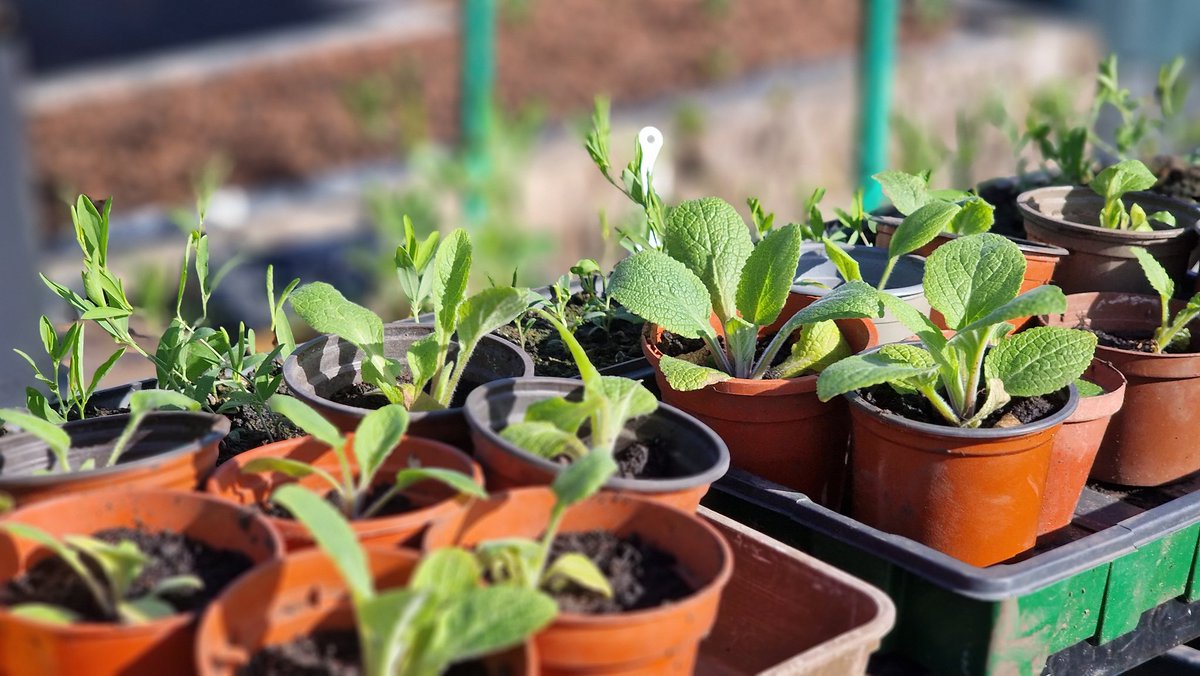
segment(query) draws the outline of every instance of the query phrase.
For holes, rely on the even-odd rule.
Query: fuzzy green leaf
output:
[[[567,508],[593,495],[617,471],[617,464],[608,451],[594,450],[573,462],[556,477],[551,487],[560,504]]]
[[[880,184],[883,192],[899,212],[907,217],[929,202],[931,198],[927,186],[927,182],[923,177],[894,170],[889,170],[875,174],[872,178]]]
[[[1105,393],[1104,388],[1092,382],[1082,378],[1074,380],[1080,397],[1092,397],[1101,395]]]
[[[1119,162],[1106,168],[1097,175],[1089,185],[1092,190],[1109,200],[1116,199],[1128,192],[1146,190],[1156,185],[1157,177],[1140,161],[1131,159]]]
[[[1016,244],[998,235],[986,233],[958,238],[940,247],[927,258],[924,280],[925,293],[932,306],[943,314],[949,327],[958,330],[985,316],[1016,297],[1024,276],[1026,265],[1025,259]]]
[[[488,493],[469,476],[457,471],[443,468],[429,467],[411,467],[399,471],[396,476],[394,484],[395,490],[402,491],[422,481],[434,481],[442,483],[465,495],[480,498],[486,498]]]
[[[823,243],[826,254],[837,268],[844,281],[863,281],[861,274],[859,263],[835,242],[827,237],[823,237]]]
[[[1175,294],[1175,284],[1163,266],[1146,249],[1139,247],[1131,247],[1130,251],[1135,255],[1147,280],[1161,298],[1169,301]]]
[[[464,230],[456,229],[445,238],[438,248],[433,261],[433,281],[432,296],[436,321],[440,331],[447,336],[453,333],[460,305],[465,295],[472,261],[472,247],[468,234]]]
[[[480,585],[482,580],[482,572],[477,558],[466,550],[454,547],[447,547],[434,550],[425,554],[415,570],[409,583],[410,588],[428,590],[442,595],[451,596],[466,593]]]
[[[408,413],[403,406],[392,404],[372,411],[363,417],[355,432],[352,445],[353,454],[359,468],[359,485],[364,488],[370,486],[377,472],[387,458],[400,443],[409,423]]]
[[[304,462],[285,458],[261,457],[247,461],[241,468],[241,472],[245,474],[251,474],[269,472],[277,472],[295,479],[300,479],[314,475],[318,476],[328,483],[336,490],[341,490],[340,483],[331,474],[320,468]]]
[[[737,289],[736,304],[742,320],[758,326],[769,325],[776,320],[787,299],[799,260],[802,237],[799,226],[791,224],[772,231],[754,247],[742,270]]]
[[[526,409],[524,421],[529,422],[546,422],[567,433],[573,435],[577,433],[579,429],[604,402],[599,398],[586,398],[581,401],[571,401],[563,397],[552,397],[532,404]]]
[[[850,355],[852,350],[834,321],[825,321],[812,324],[803,328],[798,339],[792,344],[790,356],[780,365],[768,371],[767,378],[795,378],[807,372],[818,373],[822,371],[828,366]]]
[[[574,460],[584,457],[588,452],[588,448],[575,434],[563,431],[551,423],[539,421],[531,422],[512,423],[500,431],[500,436],[507,441],[539,457],[553,459],[564,455]]]
[[[616,266],[609,281],[609,293],[629,311],[645,320],[683,337],[694,338],[712,331],[709,321],[712,311],[711,300],[703,282],[682,263],[659,251],[645,250],[627,258]]]
[[[474,346],[483,336],[511,323],[526,312],[529,305],[529,295],[527,290],[513,287],[492,287],[483,290],[467,299],[459,308],[457,335],[460,345],[466,347]],[[464,359],[464,355],[460,354],[458,359]]]
[[[1066,311],[1066,297],[1058,286],[1043,285],[1032,289],[1022,294],[992,311],[983,317],[960,329],[961,334],[1014,319],[1026,317],[1061,313]]]
[[[780,332],[789,334],[797,327],[822,321],[852,318],[877,318],[881,316],[881,306],[877,291],[864,282],[846,282],[799,311],[788,320]]]
[[[983,199],[973,198],[963,203],[961,209],[954,217],[949,227],[950,231],[961,236],[983,233],[991,229],[994,222],[994,207]]]
[[[985,359],[985,373],[989,379],[996,378],[1002,381],[1007,392],[1014,396],[1036,396],[1050,393],[1065,387],[1081,376],[1091,362],[1097,342],[1096,336],[1090,332],[1057,327],[1036,327],[1004,339],[988,353]]]
[[[380,352],[383,341],[383,324],[379,317],[366,308],[347,300],[337,289],[323,282],[314,282],[296,289],[289,299],[296,314],[317,332],[335,335],[369,352],[368,346],[373,346]]]
[[[548,596],[535,590],[516,586],[502,585],[476,589],[455,599],[442,610],[441,621],[445,629],[444,635],[449,641],[446,651],[453,656],[451,661],[458,662],[498,652],[519,644],[551,622],[558,613],[557,603]]]
[[[131,414],[136,415],[169,407],[186,411],[195,411],[202,407],[200,403],[178,392],[158,389],[140,390],[131,394],[129,404]]]
[[[272,496],[272,501],[282,506],[304,525],[317,544],[334,563],[356,602],[372,597],[374,593],[374,585],[364,550],[357,540],[356,534],[336,509],[320,496],[296,485],[289,484],[279,487]]]
[[[888,358],[877,353],[852,356],[832,364],[823,371],[818,379],[817,390],[818,398],[822,401],[828,401],[834,397],[852,391],[888,382],[903,382],[913,378],[925,377],[935,369],[931,367],[917,367]]]
[[[322,443],[335,449],[340,448],[344,443],[344,439],[336,427],[323,418],[318,412],[300,400],[288,396],[276,394],[270,397],[267,402],[270,409],[286,418],[302,430]]]
[[[544,584],[554,590],[571,583],[579,586],[608,598],[612,598],[613,592],[610,584],[604,574],[591,560],[582,554],[575,552],[569,552],[559,556],[547,569],[543,577]]]
[[[626,420],[653,413],[658,408],[658,400],[647,388],[638,381],[617,376],[604,376],[601,381],[600,388],[608,402],[608,414],[609,422],[614,424],[618,421],[623,425]]]
[[[890,259],[914,252],[935,239],[938,235],[947,230],[961,209],[958,205],[946,202],[929,202],[904,219],[893,235],[887,252]]]
[[[713,384],[729,380],[732,376],[722,371],[666,355],[662,356],[659,367],[671,388],[677,391],[692,391],[702,389]]]
[[[718,198],[711,197],[681,203],[670,211],[665,237],[665,252],[682,263],[702,281],[709,293],[713,309],[723,321],[735,315],[735,298],[743,269],[754,247],[747,227],[732,205]],[[794,274],[794,265],[788,275]]]

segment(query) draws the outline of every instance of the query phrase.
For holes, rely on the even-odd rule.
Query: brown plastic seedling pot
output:
[[[522,421],[530,405],[552,397],[565,396],[574,400],[582,396],[582,383],[577,379],[539,378],[497,380],[479,387],[469,395],[463,409],[471,428],[476,457],[485,469],[489,490],[500,490],[528,486],[549,485],[566,466],[534,455],[503,439],[499,434],[507,425]],[[678,470],[677,476],[657,478],[611,478],[605,485],[605,490],[628,493],[694,513],[712,482],[724,475],[729,465],[729,454],[725,444],[718,436],[694,418],[667,404],[661,404],[655,412],[628,422],[618,442],[618,447],[635,439],[651,443],[652,452],[666,455],[672,468]]]
[[[219,467],[205,487],[208,492],[236,504],[252,506],[267,504],[275,489],[286,483],[298,483],[295,479],[278,472],[246,474],[240,469],[255,458],[276,457],[302,461],[329,470],[334,476],[341,477],[336,454],[328,447],[310,437],[300,437],[270,444],[236,456]],[[453,516],[464,509],[470,498],[456,493],[452,488],[433,481],[423,481],[405,490],[404,495],[414,502],[417,508],[404,513],[352,521],[350,525],[364,544],[391,545],[407,543],[421,533],[427,525]],[[375,485],[391,485],[398,471],[412,466],[446,468],[466,474],[482,485],[482,473],[478,465],[462,452],[447,444],[417,437],[406,436],[387,459],[376,476]],[[312,547],[313,541],[305,526],[295,520],[267,516],[272,527],[281,534],[289,550]],[[303,486],[322,493],[332,489],[327,483],[314,475],[297,481]],[[352,443],[353,433],[347,436],[347,444]],[[351,468],[357,468],[351,453]]]
[[[1039,536],[1066,526],[1073,520],[1076,507],[1112,417],[1121,409],[1124,400],[1126,380],[1114,366],[1100,359],[1094,359],[1082,378],[1103,388],[1105,393],[1089,397],[1080,397],[1077,408],[1064,423],[1054,440],[1039,525]]]
[[[195,669],[202,676],[235,676],[257,651],[267,646],[285,644],[299,637],[321,631],[354,629],[354,620],[345,585],[332,560],[321,550],[309,549],[259,567],[236,582],[205,611],[198,627],[195,644]],[[367,547],[368,564],[378,589],[388,589],[405,585],[418,562],[417,553],[409,551]],[[530,643],[524,647],[485,659],[488,673],[510,676],[534,676],[537,672],[536,654]]]
[[[0,439],[0,492],[11,495],[19,506],[47,499],[105,488],[195,490],[211,474],[218,455],[218,445],[231,428],[225,416],[187,412],[156,412],[148,415],[139,426],[137,435],[116,465],[93,470],[64,473],[56,471],[54,456],[43,441],[28,433],[10,433]],[[69,461],[74,468],[90,458],[104,464],[128,420],[128,415],[115,415],[69,422],[62,427],[71,438]]]
[[[1147,353],[1098,345],[1095,357],[1112,363],[1127,380],[1123,406],[1112,418],[1090,474],[1092,480],[1130,486],[1156,486],[1171,482],[1200,470],[1200,339],[1200,321],[1189,325],[1192,335],[1189,354]],[[1066,313],[1042,318],[1042,322],[1052,326],[1087,327],[1108,332],[1150,335],[1161,319],[1160,302],[1157,296],[1103,292],[1068,295]],[[1170,310],[1175,314],[1184,304],[1173,300]]]
[[[20,618],[0,607],[0,672],[8,676],[44,676],[48,674],[71,674],[141,676],[191,673],[194,633],[198,613],[184,613],[138,625],[91,623],[60,625]],[[173,491],[120,489],[101,491],[40,502],[9,514],[8,519],[34,526],[58,537],[71,534],[91,534],[105,529],[121,527],[177,532],[217,548],[242,552],[258,564],[279,557],[284,544],[261,516],[208,495]],[[49,552],[29,541],[0,533],[0,585],[20,575]]]
[[[693,416],[713,430],[727,444],[732,465],[803,493],[821,504],[837,505],[841,498],[849,429],[849,418],[845,403],[838,399],[821,403],[816,394],[817,375],[808,375],[790,379],[748,379],[734,378],[693,391],[683,392],[671,389],[659,367],[662,353],[658,346],[662,333],[662,328],[648,324],[642,342],[643,352],[653,367],[663,401]],[[837,320],[838,326],[855,353],[877,345],[877,337],[873,323],[868,319]],[[771,334],[796,312],[817,300],[814,296],[791,294],[778,322],[764,329],[763,334]]]
[[[322,335],[298,347],[284,363],[282,369],[283,379],[295,397],[303,401],[344,432],[353,431],[370,410],[333,401],[328,397],[345,388],[362,382],[360,366],[365,356],[352,345],[335,336]],[[464,371],[459,387],[463,395],[473,386],[504,378],[534,376],[534,366],[529,356],[515,345],[494,335],[487,335],[479,343]],[[448,443],[463,450],[471,450],[469,432],[460,407],[453,407],[442,410],[409,412],[409,434]],[[408,347],[418,340],[432,334],[434,325],[393,322],[384,326],[384,351],[387,356],[404,362]],[[456,358],[457,344],[451,347],[450,359]]]
[[[1109,229],[1099,226],[1099,215],[1105,200],[1086,186],[1057,186],[1031,190],[1021,194],[1017,201],[1029,238],[1067,249],[1071,254],[1059,265],[1054,282],[1067,294],[1107,291],[1114,292],[1148,293],[1152,292],[1131,249],[1144,247],[1161,263],[1178,285],[1183,283],[1189,264],[1189,259],[1197,241],[1195,228],[1200,218],[1200,211],[1194,206],[1165,196],[1147,192],[1131,192],[1123,198],[1126,208],[1138,204],[1149,214],[1164,210],[1174,215],[1178,227],[1167,227],[1145,232]]]
[[[847,393],[853,424],[851,463],[853,519],[880,530],[904,536],[972,565],[985,566],[1001,562],[1032,547],[1035,543],[1053,441],[1064,420],[1074,411],[1078,397],[1073,385],[1067,402],[1062,408],[1039,421],[1010,428],[965,429],[913,421],[874,406],[856,393]]]
[[[635,676],[690,674],[694,671],[699,643],[710,631],[716,618],[721,594],[733,571],[732,551],[712,526],[693,515],[658,503],[621,494],[601,493],[566,510],[560,533],[600,530],[623,536],[637,534],[642,540],[674,556],[685,580],[697,591],[685,598],[656,608],[610,615],[560,614],[552,624],[536,636],[535,641],[544,675],[591,674]],[[437,523],[427,531],[424,542],[426,550],[455,545],[471,547],[485,541],[511,537],[536,538],[542,534],[555,501],[553,493],[545,488],[524,488],[497,494],[488,501],[474,503],[462,521]]]

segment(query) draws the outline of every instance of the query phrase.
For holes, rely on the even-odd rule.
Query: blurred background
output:
[[[1153,92],[1158,66],[1178,54],[1188,58],[1187,78],[1200,45],[1200,3],[1188,0],[274,0],[6,0],[0,4],[0,193],[3,204],[3,345],[36,351],[38,314],[66,323],[75,317],[36,275],[78,285],[79,257],[67,206],[78,193],[113,199],[110,259],[140,310],[136,330],[153,337],[172,316],[186,232],[195,226],[194,194],[205,186],[214,191],[207,218],[214,267],[233,262],[209,308],[214,324],[269,324],[263,278],[269,264],[278,280],[328,281],[392,319],[404,310],[391,260],[407,213],[420,231],[467,227],[476,241],[476,277],[544,285],[584,255],[612,263],[621,251],[605,234],[638,213],[596,170],[581,143],[596,95],[611,97],[614,165],[629,161],[638,128],[655,124],[666,137],[654,180],[668,202],[709,194],[724,197],[747,213],[746,197],[757,197],[783,221],[800,220],[814,188],[827,188],[823,206],[848,208],[864,177],[883,168],[933,171],[934,185],[961,188],[1033,167],[1020,139],[1030,112],[1065,121],[1088,111],[1098,61],[1109,52],[1118,54],[1122,84],[1139,97]],[[1187,114],[1145,152],[1188,157],[1200,135]],[[27,365],[0,351],[0,404],[18,403],[30,377]],[[107,378],[115,384],[154,373],[149,364],[128,356]],[[93,330],[88,360],[110,353],[108,338]]]

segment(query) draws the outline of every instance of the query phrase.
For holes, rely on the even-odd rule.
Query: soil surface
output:
[[[674,556],[642,541],[636,534],[623,538],[604,531],[595,530],[585,532],[560,534],[554,539],[550,556],[551,561],[566,553],[579,553],[589,558],[603,573],[613,589],[613,596],[608,598],[572,584],[552,595],[559,604],[560,611],[587,614],[614,614],[628,611],[652,608],[687,597],[694,591],[680,575]]]
[[[376,513],[372,518],[377,518],[402,514],[419,509],[421,506],[400,492],[392,497]],[[286,508],[273,502],[257,505],[262,512],[271,517],[292,520],[293,516]],[[390,485],[379,485],[372,488],[363,502],[363,506],[371,506],[390,489]],[[339,494],[331,490],[324,495],[326,501],[340,509],[341,499]]]
[[[191,612],[203,608],[233,580],[253,566],[251,559],[241,552],[213,548],[201,542],[175,532],[149,532],[139,529],[118,528],[103,530],[93,535],[98,539],[114,544],[123,540],[132,540],[151,560],[131,587],[126,598],[136,598],[143,595],[164,579],[180,575],[195,575],[203,582],[203,589],[171,594],[164,597],[180,612]],[[24,574],[0,587],[0,604],[7,606],[35,602],[66,607],[92,622],[109,622],[115,619],[104,614],[77,574],[57,557],[47,557],[35,564]]]
[[[707,346],[701,338],[693,339],[680,336],[664,330],[659,339],[658,348],[663,354],[674,357],[678,357],[702,350]],[[795,332],[773,358],[771,366],[775,367],[784,362],[790,355],[791,347],[801,332]],[[769,334],[758,336],[755,351],[756,359],[761,357],[766,347],[777,334]],[[715,367],[711,360],[711,355],[705,355],[709,362],[707,365]],[[724,337],[718,336],[718,343],[724,346]]]
[[[1153,192],[1188,201],[1200,201],[1200,165],[1189,163],[1184,158],[1160,156],[1155,158],[1151,164],[1153,170],[1158,177],[1158,183],[1152,188]]]
[[[625,313],[626,318],[613,318],[607,331],[601,326],[582,321],[585,305],[581,294],[574,294],[566,309],[568,320],[583,322],[573,332],[596,368],[602,369],[642,357],[640,338],[644,322]],[[529,354],[535,365],[535,375],[553,377],[579,377],[579,372],[569,351],[556,330],[550,323],[531,313],[525,319],[534,319],[532,326],[523,334],[514,323],[496,330],[497,335],[519,346]],[[613,301],[614,310],[620,306]]]
[[[1033,397],[1016,397],[984,420],[981,428],[1008,427],[1035,422],[1048,416],[1060,409],[1066,403],[1068,395],[1065,389],[1051,394]],[[919,394],[899,394],[890,385],[882,384],[859,391],[867,401],[878,407],[913,421],[951,427],[949,423],[937,412],[925,397]],[[985,395],[982,389],[978,399],[982,402]]]
[[[1077,327],[1095,334],[1099,345],[1112,348],[1147,353],[1154,353],[1156,345],[1151,332],[1109,332],[1081,326]],[[1182,354],[1191,353],[1190,346],[1183,344],[1174,344],[1166,347],[1162,352],[1170,354]]]
[[[617,449],[614,455],[618,468],[616,475],[621,478],[646,479],[660,479],[675,478],[686,475],[677,466],[669,452],[670,441],[661,437],[654,437],[649,439],[639,439]],[[570,456],[560,455],[552,460],[563,465],[570,464]]]
[[[331,394],[328,399],[337,403],[358,408],[374,410],[384,407],[390,403],[385,395],[372,385],[364,382],[360,382],[341,389]],[[462,407],[466,398],[473,390],[483,384],[464,377],[460,382],[451,400],[450,408]],[[411,375],[405,374],[398,378],[398,383],[403,384],[411,382]]]
[[[310,636],[302,636],[289,643],[266,647],[255,653],[248,664],[238,670],[239,676],[358,676],[363,673],[361,666],[361,654],[357,635],[353,630],[320,631]],[[446,672],[446,676],[510,676],[489,671],[481,662],[475,661],[453,666]]]
[[[245,405],[223,412],[230,421],[230,433],[220,442],[217,466],[244,452],[271,443],[304,436],[304,432],[294,425],[283,416],[263,407]]]

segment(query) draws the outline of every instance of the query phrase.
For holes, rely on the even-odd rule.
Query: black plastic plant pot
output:
[[[9,494],[21,504],[88,490],[107,488],[160,488],[193,491],[208,478],[216,462],[219,443],[229,431],[230,423],[224,416],[205,413],[181,412],[154,412],[144,418],[117,464],[93,470],[62,472],[53,453],[43,441],[29,433],[10,433],[0,438],[0,491]],[[67,460],[74,470],[91,458],[98,466],[106,462],[117,439],[126,426],[129,414],[84,419],[66,423],[63,427],[72,441]]]
[[[308,404],[343,431],[353,431],[371,409],[340,403],[333,398],[339,393],[362,383],[361,363],[366,356],[352,344],[333,335],[323,335],[301,345],[285,360],[282,371],[284,380],[294,396]],[[528,355],[511,342],[489,334],[480,341],[465,369],[453,403],[459,402],[475,387],[499,379],[533,375],[533,365]],[[438,440],[469,450],[470,439],[460,405],[442,410],[411,412],[408,434]],[[386,356],[404,361],[409,346],[434,331],[434,325],[394,322],[384,326],[384,351]],[[455,359],[457,346],[451,345],[450,359]]]
[[[618,453],[637,441],[650,453],[666,459],[651,459],[648,466],[657,468],[655,478],[612,478],[604,485],[607,490],[632,494],[693,512],[712,482],[724,475],[729,466],[729,454],[725,443],[713,432],[693,417],[672,406],[660,403],[657,411],[629,422],[617,444]],[[565,465],[532,454],[502,438],[499,432],[509,425],[524,420],[526,411],[532,404],[549,398],[562,396],[576,400],[582,396],[583,387],[577,379],[539,377],[494,381],[478,388],[467,397],[464,409],[474,443],[476,458],[484,468],[489,489],[494,490],[550,484]]]

